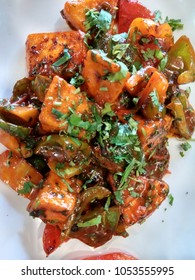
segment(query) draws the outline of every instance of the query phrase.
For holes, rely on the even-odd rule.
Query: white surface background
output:
[[[112,251],[123,251],[132,254],[140,259],[191,259],[195,260],[195,167],[195,142],[191,142],[192,148],[186,153],[183,159],[179,154],[179,142],[171,140],[170,145],[171,158],[170,167],[171,174],[164,179],[170,184],[170,191],[174,198],[173,206],[170,206],[167,199],[160,207],[146,222],[141,225],[135,225],[128,229],[129,237],[125,239],[121,237],[115,237],[105,245],[94,250],[78,241],[72,240],[62,246],[47,259],[74,259],[93,254],[102,253],[106,253]],[[61,0],[0,0],[0,98],[10,96],[15,82],[26,75],[25,60],[25,42],[26,38],[29,33],[57,31],[62,31],[68,29],[60,14],[65,1]],[[42,246],[42,234],[44,226],[38,219],[32,219],[25,210],[28,203],[24,198],[20,197],[5,185],[0,182],[0,259],[46,259]],[[183,34],[189,36],[195,47],[195,0],[171,0],[167,1],[163,0],[141,0],[145,5],[152,10],[161,10],[164,18],[167,14],[171,18],[181,18],[185,25],[183,30],[176,33],[176,38]],[[195,107],[195,88],[192,84],[191,102]],[[0,146],[0,151],[4,149]]]

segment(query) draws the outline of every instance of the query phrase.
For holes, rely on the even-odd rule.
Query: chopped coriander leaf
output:
[[[98,216],[92,219],[85,222],[81,222],[77,223],[77,226],[82,228],[85,227],[89,227],[99,225],[102,221],[102,217],[103,216],[99,215]]]
[[[182,143],[180,146],[184,151],[188,151],[191,147],[190,143],[188,142],[184,142],[186,143]]]
[[[23,186],[23,189],[20,189],[18,192],[18,194],[29,194],[33,188],[37,188],[36,184],[35,186],[30,180],[29,182],[25,182]]]
[[[62,120],[67,118],[67,114],[65,114],[54,108],[52,108],[52,114],[55,115],[57,119]]]
[[[172,194],[169,194],[168,197],[169,203],[172,207],[174,200],[174,198]]]
[[[110,28],[112,19],[112,15],[108,12],[102,9],[100,12],[95,10],[96,9],[92,9],[88,11],[87,12],[85,15],[86,19],[84,23],[85,26],[87,31],[95,27],[100,31],[107,32]]]
[[[125,78],[126,78],[128,72],[128,68],[127,67],[123,62],[119,61],[115,62],[120,65],[120,71],[116,72],[117,73],[112,73],[108,74],[107,79],[112,82],[116,82],[121,80]]]
[[[113,35],[112,37],[112,41],[116,42],[120,42],[121,43],[125,42],[128,37],[128,34],[124,32],[125,33],[117,34]]]
[[[140,197],[140,194],[132,190],[129,190],[131,196],[134,198]]]
[[[88,10],[85,15],[86,20],[85,21],[84,23],[86,30],[89,30],[96,25],[97,19],[99,15],[99,12],[93,9],[92,10]]]
[[[153,60],[155,55],[155,50],[148,48],[146,48],[148,49],[144,51],[143,49],[142,51],[143,57],[145,61],[147,61],[151,59]]]
[[[158,94],[155,88],[149,95],[151,98],[153,105],[157,107],[160,107],[159,99]]]
[[[109,103],[105,103],[104,107],[101,111],[101,114],[102,116],[107,115],[113,117],[111,116],[115,116],[115,114],[112,109],[111,106],[111,104]]]
[[[108,211],[110,206],[111,201],[111,197],[109,196],[106,201],[104,208],[107,212]]]
[[[166,22],[171,26],[172,30],[172,31],[179,30],[183,29],[184,24],[181,22],[181,19],[169,19],[167,16],[165,19],[165,23]]]
[[[155,11],[154,12],[155,17],[154,20],[156,22],[161,22],[162,18],[162,14],[161,11],[157,10]]]
[[[70,124],[77,127],[82,128],[86,130],[88,130],[91,124],[89,121],[83,121],[81,117],[82,116],[80,116],[76,114],[71,114],[71,116],[70,116],[68,121],[69,121]]]
[[[98,29],[99,29],[105,32],[109,30],[111,25],[112,17],[112,15],[108,12],[102,9],[99,14],[99,17],[98,17],[96,25],[97,25]]]
[[[161,59],[158,67],[160,71],[164,71],[168,60],[168,56],[167,55]]]
[[[68,49],[65,48],[63,52],[63,56],[59,58],[56,62],[51,65],[54,67],[59,67],[61,66],[71,59],[71,56]]]
[[[71,84],[75,86],[77,88],[85,82],[84,78],[82,77],[83,76],[77,73],[74,77],[71,78],[70,83]]]
[[[124,204],[123,198],[122,195],[122,191],[120,190],[118,190],[114,192],[115,197],[119,204]]]
[[[112,52],[113,56],[114,56],[118,59],[120,60],[125,54],[127,49],[129,46],[129,44],[118,44],[114,46],[112,50]]]
[[[100,87],[100,89],[99,90],[104,92],[108,91],[108,88],[106,87]]]
[[[127,179],[129,176],[135,165],[136,161],[134,158],[133,159],[126,168],[122,176],[119,187],[118,189],[119,189],[123,188],[126,183],[127,183]]]
[[[156,50],[155,51],[155,57],[160,60],[163,59],[164,56],[162,51],[158,49]]]

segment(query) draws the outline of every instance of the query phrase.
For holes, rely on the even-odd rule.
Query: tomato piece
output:
[[[154,14],[148,9],[136,0],[120,0],[119,3],[118,22],[118,33],[128,32],[129,27],[132,21],[136,18],[145,18],[154,19]]]
[[[42,237],[43,243],[43,248],[47,256],[57,249],[60,246],[61,242],[61,230],[56,226],[50,224],[46,224],[43,234],[43,239]]]
[[[85,260],[136,260],[136,258],[134,256],[126,254],[127,253],[116,252],[112,252],[114,253],[110,253],[101,255],[97,255],[84,258],[82,259]]]

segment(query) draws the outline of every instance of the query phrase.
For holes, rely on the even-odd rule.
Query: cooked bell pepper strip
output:
[[[30,135],[31,131],[31,128],[21,126],[10,123],[5,121],[1,118],[0,121],[0,128],[7,132],[11,135],[23,140]]]
[[[139,100],[137,104],[137,107],[141,109],[145,117],[151,119],[155,118],[157,116],[164,114],[164,103],[166,98],[166,94],[168,87],[168,82],[164,74],[158,71],[153,67],[147,67],[142,70],[138,71],[135,75],[130,77],[126,83],[126,89],[134,96],[140,97],[139,98]],[[149,75],[151,75],[147,84],[143,85],[145,77],[147,79]],[[144,89],[140,90],[144,86],[145,86]]]
[[[94,210],[89,211],[84,215],[74,224],[70,233],[70,237],[72,238],[76,238],[88,245],[96,248],[104,244],[109,240],[110,240],[115,232],[116,229],[118,224],[120,215],[120,211],[118,206],[112,206],[114,207],[110,207],[106,212],[103,208],[104,207],[94,209]]]
[[[120,0],[119,2],[118,21],[118,31],[119,33],[128,32],[129,27],[132,21],[136,18],[145,18],[154,19],[154,14],[148,9],[139,2],[135,0]]]
[[[135,18],[130,25],[128,35],[130,42],[136,42],[143,36],[153,36],[158,39],[163,39],[166,43],[167,46],[171,47],[173,44],[173,35],[172,30],[169,24],[168,23],[160,24],[150,19],[139,18]]]
[[[57,226],[50,224],[46,224],[44,230],[42,240],[43,244],[43,248],[47,256],[51,254],[53,252],[60,246],[61,242],[61,230]]]
[[[43,102],[45,97],[46,92],[52,80],[51,78],[45,76],[39,75],[38,74],[32,82],[32,89],[37,97],[41,102]]]
[[[65,178],[70,178],[81,173],[84,167],[88,165],[90,161],[91,149],[89,145],[85,142],[83,142],[75,138],[64,136],[54,134],[46,137],[43,137],[41,141],[40,141],[35,149],[35,153],[43,155],[48,161],[48,165],[52,171],[56,173],[59,176]]]
[[[109,196],[111,193],[107,188],[100,186],[96,185],[96,186],[91,187],[82,192],[80,199],[81,199],[81,203],[79,208],[79,212],[81,215],[83,211],[88,209],[90,203],[96,200],[100,200]]]
[[[168,54],[168,61],[166,67],[166,69],[170,71],[177,72],[178,76],[177,80],[178,84],[184,84],[189,83],[195,81],[195,52],[193,47],[188,37],[184,35],[183,34],[176,42],[169,51]]]
[[[181,137],[188,139],[190,138],[192,134],[194,129],[191,129],[191,125],[190,124],[191,122],[193,127],[195,123],[195,113],[193,109],[189,103],[187,98],[188,97],[183,94],[182,94],[177,97],[172,98],[171,103],[170,102],[167,106],[168,109],[170,109],[174,117],[173,127],[177,130],[176,131],[172,131],[177,134]]]
[[[51,170],[55,173],[62,178],[70,178],[76,175],[77,175],[81,174],[84,168],[89,164],[89,160],[84,160],[86,161],[81,163],[83,164],[78,164],[74,166],[71,166],[67,163],[60,163],[59,161],[53,160],[52,159],[48,161],[48,165],[50,169]]]
[[[55,159],[55,153],[58,158],[60,154],[62,159],[63,158],[68,162],[69,162],[74,159],[75,156],[77,156],[78,152],[81,152],[85,158],[85,159],[90,157],[91,153],[91,149],[89,145],[85,142],[81,141],[78,139],[71,137],[54,134],[52,135],[46,136],[42,138],[37,145],[35,149],[35,153],[37,154],[41,154],[47,158],[51,157]]]
[[[13,89],[13,93],[11,98],[10,101],[12,102],[16,102],[22,98],[24,97],[22,96],[28,95],[31,91],[31,83],[32,79],[30,78],[26,78],[25,76],[25,78],[18,80],[15,84]]]
[[[139,92],[143,87],[142,81],[143,83],[145,79],[146,81],[152,74],[153,73],[157,71],[156,67],[148,66],[144,68],[142,68],[134,74],[130,76],[130,77],[127,81],[125,85],[126,88],[129,93],[133,96],[137,96],[137,92]]]

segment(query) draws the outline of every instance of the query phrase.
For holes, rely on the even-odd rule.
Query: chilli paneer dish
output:
[[[101,246],[115,236],[128,237],[128,227],[144,220],[156,210],[169,194],[169,187],[163,179],[168,170],[170,156],[167,147],[168,137],[176,137],[185,141],[185,150],[194,131],[195,121],[195,113],[189,101],[190,87],[184,90],[179,86],[195,81],[195,53],[188,36],[182,35],[178,40],[174,40],[174,31],[183,27],[181,20],[163,18],[159,11],[152,12],[137,1],[129,0],[95,0],[67,0],[60,15],[70,26],[70,31],[29,34],[26,41],[26,59],[28,75],[15,83],[10,99],[0,99],[0,142],[7,148],[0,156],[0,179],[7,184],[20,195],[29,200],[27,210],[31,216],[42,220],[46,224],[43,236],[43,246],[47,256],[63,243],[75,238],[92,247]]]

